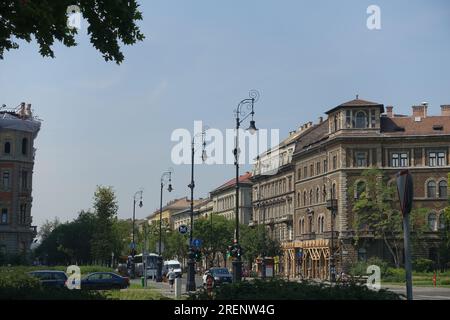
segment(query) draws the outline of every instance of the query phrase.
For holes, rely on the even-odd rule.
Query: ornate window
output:
[[[444,199],[448,198],[447,197],[447,181],[443,180],[439,182],[439,191],[438,189],[439,194],[439,198]]]
[[[445,228],[445,218],[444,213],[441,213],[439,216],[439,228],[440,230],[444,230]]]
[[[4,171],[2,177],[3,189],[8,190],[10,187],[10,172],[8,171]]]
[[[314,190],[310,189],[309,196],[309,204],[312,205],[313,201],[313,191]]]
[[[366,128],[368,127],[368,123],[367,116],[366,112],[362,111],[358,111],[355,116],[355,127],[361,129]]]
[[[433,151],[428,153],[428,164],[433,167],[436,166],[444,166],[446,165],[446,161],[445,152],[437,152]]]
[[[436,182],[434,181],[429,181],[427,184],[427,198],[436,198]]]
[[[355,161],[356,167],[367,167],[367,154],[366,152],[362,152],[360,151],[355,153]]]
[[[320,190],[318,186],[316,189],[316,204],[320,202]]]
[[[394,167],[408,167],[409,165],[409,156],[407,152],[396,152],[391,154],[391,166]]]
[[[436,213],[432,212],[428,214],[428,225],[431,231],[437,231],[437,218]]]

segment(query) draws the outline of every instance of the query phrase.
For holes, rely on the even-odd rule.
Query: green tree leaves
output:
[[[88,0],[29,1],[19,0],[12,1],[0,1],[0,59],[3,59],[5,50],[18,49],[19,45],[15,39],[31,42],[33,38],[38,42],[40,54],[45,57],[55,57],[52,47],[56,39],[68,47],[76,46],[75,36],[77,33],[77,29],[72,29],[67,26],[67,8],[72,5],[77,5],[88,25],[86,28],[93,46],[100,51],[105,61],[114,61],[119,64],[125,59],[119,44],[132,45],[145,38],[136,23],[143,18],[136,0],[98,0],[94,1]]]

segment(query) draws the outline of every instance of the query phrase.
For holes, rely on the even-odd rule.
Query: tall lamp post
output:
[[[259,99],[259,93],[255,90],[249,91],[249,98],[241,100],[238,105],[235,111],[236,122],[236,126],[235,147],[233,151],[235,159],[236,176],[235,215],[236,226],[235,227],[235,242],[234,247],[239,248],[238,252],[240,252],[239,237],[239,154],[240,156],[239,147],[239,129],[242,122],[251,116],[250,124],[248,130],[252,135],[258,130],[255,125],[255,122],[253,118],[254,114],[254,103]],[[237,254],[234,258],[232,263],[233,269],[233,282],[241,281],[242,275],[242,262],[240,254]],[[245,105],[246,109],[242,110]]]
[[[142,208],[143,204],[142,198],[143,192],[144,191],[140,190],[135,193],[133,197],[133,211],[132,232],[132,243],[131,247],[132,265],[132,276],[134,279],[135,275],[135,261],[134,261],[136,253],[135,232],[135,215],[137,199],[138,195],[140,198],[139,203],[139,207]]]
[[[206,152],[205,148],[206,144],[205,140],[206,130],[208,129],[203,129],[201,132],[193,136],[191,144],[191,183],[187,186],[191,189],[190,214],[190,227],[189,242],[188,263],[188,267],[186,289],[187,292],[196,290],[195,277],[195,261],[194,256],[195,252],[192,244],[193,240],[194,212],[194,190],[195,186],[194,177],[194,165],[195,143],[195,139],[200,136],[202,137],[202,154],[201,156],[203,163],[206,159]]]
[[[160,184],[160,208],[159,231],[159,246],[157,264],[157,270],[156,281],[161,283],[162,279],[162,268],[163,264],[162,251],[162,219],[163,197],[163,190],[164,186],[168,183],[168,188],[166,189],[170,192],[173,190],[171,182],[171,178],[173,171],[172,169],[168,169],[170,170],[164,172],[161,177]]]
[[[331,211],[331,234],[330,257],[330,261],[329,270],[330,278],[330,282],[333,283],[336,281],[335,263],[334,250],[334,229],[335,219],[338,207],[337,203],[337,199],[335,199],[335,191],[333,188],[332,180],[327,177],[323,177],[330,183],[330,196],[326,203],[326,205],[327,209]]]

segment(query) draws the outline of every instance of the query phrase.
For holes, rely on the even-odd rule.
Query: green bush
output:
[[[389,264],[385,261],[379,258],[375,257],[371,257],[366,261],[360,261],[353,265],[350,270],[350,274],[354,276],[367,276],[367,267],[371,265],[376,265],[380,267],[380,271],[382,277],[388,274],[389,270]]]
[[[419,272],[429,272],[433,271],[433,268],[434,262],[432,261],[433,260],[420,258],[413,261],[413,270]]]
[[[209,299],[220,300],[315,300],[398,300],[402,297],[395,293],[384,290],[374,291],[369,289],[364,285],[358,285],[354,283],[343,285],[338,285],[332,286],[318,283],[308,282],[289,282],[285,280],[277,279],[273,279],[266,281],[258,279],[252,281],[244,281],[221,286],[214,289],[212,297],[209,297],[206,291],[202,289],[194,294],[190,294],[189,300],[205,300]]]
[[[382,281],[389,282],[398,282],[402,283],[405,282],[406,277],[405,272],[405,270],[401,268],[388,268],[388,269],[384,276],[382,274]]]

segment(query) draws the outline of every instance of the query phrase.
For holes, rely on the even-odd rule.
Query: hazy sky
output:
[[[223,130],[234,126],[233,111],[237,103],[247,97],[249,89],[258,89],[262,95],[256,106],[255,120],[259,128],[279,128],[282,137],[307,121],[315,121],[327,110],[360,94],[360,98],[394,106],[395,111],[409,114],[411,105],[426,101],[430,103],[429,112],[438,114],[440,104],[450,103],[450,3],[446,1],[380,1],[376,0],[320,1],[205,0],[153,1],[142,0],[144,42],[124,49],[126,60],[121,66],[105,62],[86,37],[86,24],[82,25],[76,49],[55,45],[56,59],[41,58],[35,44],[22,44],[20,49],[7,53],[0,63],[0,103],[13,108],[23,101],[32,104],[36,114],[44,120],[36,144],[37,150],[33,186],[33,224],[39,224],[58,215],[62,221],[75,218],[79,210],[91,208],[93,192],[98,184],[114,186],[119,200],[119,218],[130,217],[132,212],[132,196],[139,188],[144,187],[144,207],[136,212],[139,218],[146,216],[159,206],[159,180],[162,172],[170,166],[174,168],[174,192],[164,194],[165,200],[189,195],[190,166],[176,166],[171,163],[171,133],[176,127],[192,130],[194,120],[202,120],[209,126]],[[196,166],[196,196],[206,196],[210,190],[234,176],[233,165]],[[381,9],[381,30],[368,30],[366,7],[376,3]]]

